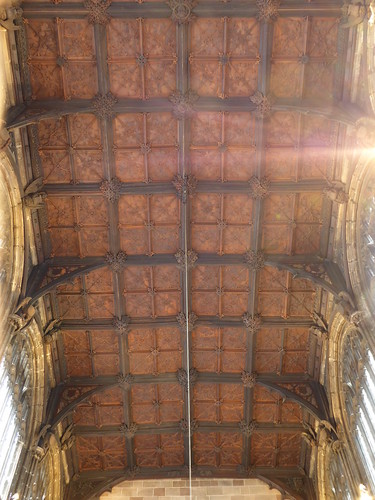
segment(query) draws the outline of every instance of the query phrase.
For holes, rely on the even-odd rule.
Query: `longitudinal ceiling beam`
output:
[[[85,99],[74,99],[67,101],[53,99],[49,100],[33,101],[27,104],[10,109],[8,113],[7,126],[8,130],[26,126],[43,120],[57,118],[71,114],[94,113],[93,100]],[[326,103],[322,100],[277,98],[272,103],[272,111],[284,111],[316,115],[348,125],[354,125],[358,119],[367,115],[356,105],[351,103],[339,101],[335,103]],[[249,97],[233,97],[224,99],[217,97],[200,97],[194,105],[195,111],[230,112],[252,112],[256,111],[256,106],[250,99]],[[173,106],[168,98],[151,98],[146,100],[130,99],[119,99],[113,106],[113,112],[118,114],[131,113],[148,113],[167,112],[172,110]]]

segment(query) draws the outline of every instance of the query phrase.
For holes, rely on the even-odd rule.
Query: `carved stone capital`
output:
[[[197,0],[167,0],[167,5],[171,8],[172,12],[171,16],[172,20],[178,24],[188,24],[194,17],[192,12],[193,8],[198,4]]]
[[[131,425],[125,425],[125,424],[120,426],[119,430],[124,434],[126,438],[130,438],[134,437],[138,429],[138,428],[137,424],[133,423],[129,424]]]
[[[258,332],[261,327],[261,316],[258,314],[254,315],[248,314],[250,313],[245,313],[242,317],[243,322],[246,328],[249,332],[249,333],[254,334]]]
[[[99,118],[106,119],[112,118],[114,114],[114,106],[118,101],[116,97],[110,92],[106,94],[98,94],[93,98],[92,103],[93,108],[95,113]]]
[[[263,118],[263,119],[267,118],[271,115],[272,109],[272,101],[270,97],[268,97],[259,91],[256,91],[250,98],[251,102],[255,104],[256,106],[255,114],[257,118]]]
[[[110,16],[107,11],[107,10],[111,4],[111,0],[85,0],[84,3],[85,8],[89,11],[88,14],[88,20],[90,24],[94,24],[105,25],[110,21]]]
[[[250,190],[250,196],[254,199],[262,199],[266,198],[269,194],[269,185],[270,183],[268,178],[267,177],[259,178],[255,176],[254,176],[249,179]]]
[[[248,388],[252,388],[255,386],[256,382],[256,374],[245,371],[243,371],[241,375],[241,379],[243,383],[244,386]]]
[[[127,389],[128,388],[130,387],[134,380],[134,376],[130,374],[125,374],[127,375],[121,374],[120,373],[117,377],[117,380],[118,384]]]
[[[180,249],[176,252],[175,257],[177,262],[177,266],[181,269],[185,269],[185,263],[187,263],[187,268],[190,269],[195,267],[196,262],[198,258],[198,254],[193,250],[192,249],[187,251],[187,256],[185,259],[185,252],[181,249]]]
[[[194,104],[199,98],[198,94],[191,90],[189,90],[184,94],[179,91],[175,91],[169,98],[170,102],[173,104],[173,108],[172,112],[176,119],[180,120],[184,119],[189,118],[194,114]]]
[[[176,190],[178,198],[182,200],[183,203],[186,203],[188,198],[192,198],[194,196],[198,182],[194,175],[188,174],[183,176],[179,174],[173,179],[172,183]]]
[[[264,253],[261,251],[258,251],[250,250],[246,252],[244,257],[244,261],[246,265],[250,270],[255,271],[262,269],[265,265],[265,260]]]
[[[278,17],[279,13],[278,11],[280,3],[280,0],[257,0],[256,3],[258,9],[257,18],[259,21],[268,23],[276,21]]]
[[[124,315],[119,318],[115,317],[113,320],[113,325],[117,333],[121,335],[125,335],[129,330],[130,318]]]
[[[181,312],[177,315],[176,319],[178,323],[180,329],[184,334],[186,331],[187,326],[190,333],[193,329],[198,318],[196,314],[193,312],[189,313],[188,318],[188,325],[186,319],[186,315],[182,312]]]
[[[333,202],[335,202],[339,204],[344,204],[348,202],[349,200],[349,195],[346,193],[344,184],[340,182],[335,182],[330,185],[326,188],[325,188],[323,192],[326,198]]]
[[[108,252],[105,257],[105,260],[107,264],[111,268],[113,272],[119,272],[125,267],[126,259],[127,261],[127,256],[125,252],[123,251],[119,251],[116,255],[111,252]]]
[[[256,429],[257,425],[255,421],[247,422],[244,420],[243,420],[239,423],[239,427],[241,431],[246,437],[250,437],[252,434]]]
[[[187,390],[188,386],[188,378],[187,371],[184,369],[179,369],[177,373],[177,378],[178,382],[181,386]],[[189,385],[192,386],[196,383],[198,377],[198,373],[196,369],[194,368],[190,368],[189,373]]]
[[[110,180],[104,180],[101,184],[100,186],[100,190],[105,198],[107,198],[109,202],[113,203],[117,201],[120,197],[121,191],[121,181],[117,178],[115,177]]]

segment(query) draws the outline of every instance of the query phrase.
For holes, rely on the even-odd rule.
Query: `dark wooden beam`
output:
[[[262,384],[279,384],[302,383],[307,383],[312,379],[305,373],[278,375],[274,373],[269,374],[262,374],[257,377],[257,383]],[[117,376],[99,376],[97,377],[71,377],[65,381],[66,386],[104,386],[111,387],[116,384],[119,384]],[[197,380],[200,382],[211,383],[227,383],[242,384],[241,374],[229,373],[217,373],[199,372]],[[133,375],[132,384],[159,384],[177,382],[177,377],[176,373],[165,373],[157,376],[149,375]]]
[[[83,18],[87,16],[87,10],[82,3],[70,3],[56,4],[40,3],[36,4],[29,2],[25,2],[22,6],[24,18],[54,18],[56,17],[70,19],[75,18]],[[107,11],[112,18],[167,18],[171,16],[171,10],[165,3],[159,2],[146,3],[130,2],[116,2],[111,5]],[[258,10],[254,0],[247,3],[223,3],[217,0],[210,2],[201,1],[193,10],[195,16],[200,17],[212,18],[223,17],[256,17]],[[307,1],[299,2],[295,2],[291,1],[283,3],[279,8],[279,15],[282,17],[303,17],[307,16],[330,17],[341,17],[341,8],[342,4],[339,0],[333,1],[331,1],[316,5]]]
[[[63,196],[70,195],[74,196],[81,195],[102,195],[99,183],[58,184],[47,184],[43,185],[43,190],[50,196]],[[290,192],[294,193],[307,192],[322,192],[327,186],[326,180],[307,180],[298,182],[290,181],[274,181],[269,184],[269,192]],[[226,182],[214,181],[200,181],[197,185],[196,191],[206,193],[250,193],[250,187],[248,181],[230,181]],[[121,183],[119,191],[122,195],[141,194],[160,194],[177,193],[172,183],[166,182],[155,183],[144,184],[146,183]]]
[[[61,330],[99,330],[114,329],[112,319],[104,319],[82,320],[64,320],[61,325]],[[309,318],[291,318],[285,319],[281,317],[261,317],[261,328],[308,328],[315,323]],[[129,329],[136,328],[138,329],[143,328],[147,329],[151,328],[168,327],[168,326],[177,327],[178,323],[175,317],[159,317],[154,319],[150,318],[130,318]],[[244,324],[241,317],[232,317],[218,318],[215,316],[202,316],[195,322],[195,326],[208,326],[238,328],[244,328]]]
[[[88,435],[102,436],[113,435],[123,435],[124,433],[121,426],[108,425],[100,427],[88,426],[74,426],[74,434],[83,436]],[[277,424],[269,423],[257,423],[254,432],[267,433],[293,433],[302,432],[304,428],[302,424],[294,423]],[[138,425],[135,435],[164,434],[172,434],[181,432],[180,424],[175,425],[169,424],[147,425]],[[237,433],[241,432],[239,424],[229,424],[203,423],[198,422],[194,432],[204,433],[219,432],[224,432]]]

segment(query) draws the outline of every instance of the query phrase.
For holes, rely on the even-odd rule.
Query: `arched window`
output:
[[[17,334],[8,345],[5,358],[0,363],[0,392],[1,396],[0,403],[0,498],[8,498],[17,464],[25,444],[27,428],[30,412],[30,389],[32,374],[29,363],[29,355],[26,345],[26,340]]]

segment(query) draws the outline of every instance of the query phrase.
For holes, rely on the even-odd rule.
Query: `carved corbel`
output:
[[[61,335],[61,325],[62,321],[59,319],[55,319],[50,322],[46,327],[44,331],[43,341],[47,344],[51,344],[57,338],[60,333]]]
[[[356,26],[362,23],[368,15],[369,11],[369,6],[367,1],[365,6],[363,0],[346,0],[342,8],[342,17],[340,26],[343,28],[348,28]]]
[[[11,325],[15,328],[14,333],[20,332],[24,330],[29,325],[35,314],[36,310],[31,304],[31,297],[27,297],[21,301],[17,307],[14,313],[9,316],[9,321]]]
[[[24,195],[22,199],[25,207],[31,209],[39,209],[44,208],[45,204],[44,201],[47,196],[45,192],[41,191],[43,184],[43,180],[41,176],[30,183],[26,188],[24,192]]]
[[[4,28],[9,31],[16,31],[20,29],[20,26],[14,24],[15,19],[17,19],[21,16],[20,11],[22,12],[22,9],[16,8],[10,8],[6,9],[2,7],[1,9],[0,7],[0,25]]]
[[[335,202],[339,204],[344,204],[348,202],[349,201],[349,197],[345,190],[345,186],[342,182],[338,181],[334,181],[326,188],[324,189],[324,193],[325,197],[333,202]]]

